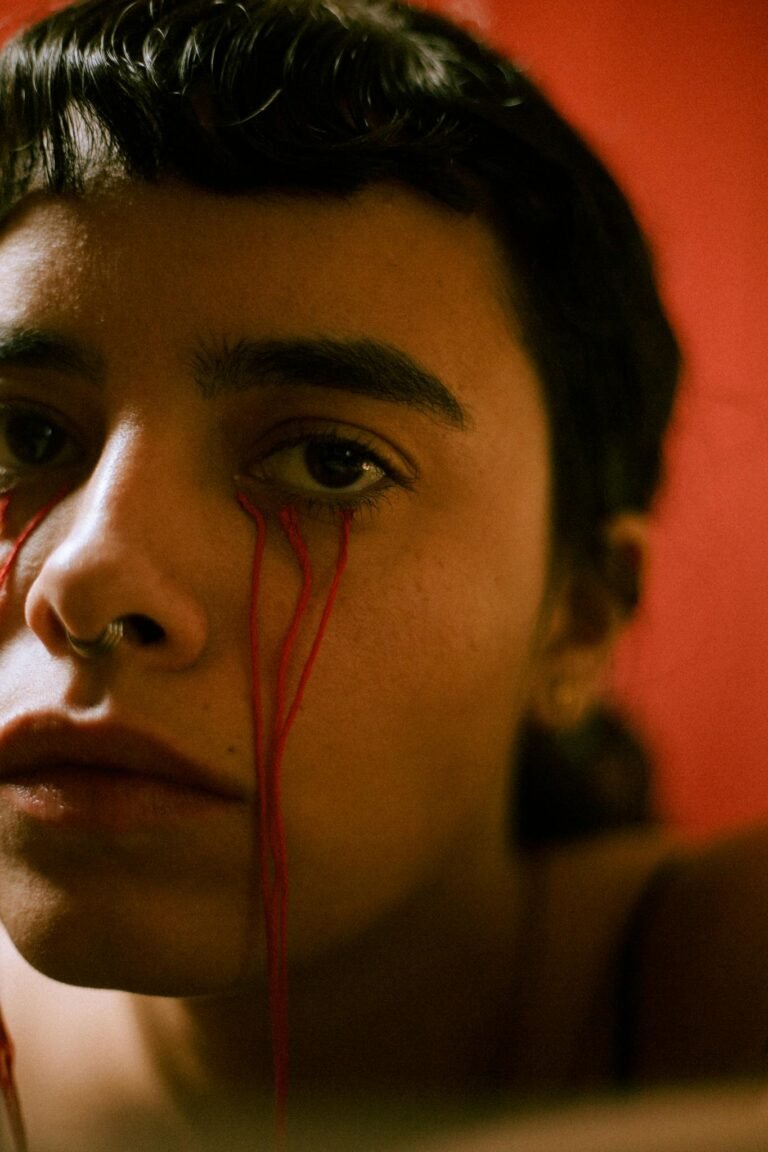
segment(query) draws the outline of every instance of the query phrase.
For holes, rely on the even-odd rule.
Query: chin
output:
[[[143,995],[180,997],[216,994],[242,986],[247,968],[253,979],[254,969],[263,966],[253,954],[258,934],[245,928],[241,916],[213,915],[211,909],[185,908],[182,900],[171,910],[140,898],[126,899],[113,892],[106,901],[102,891],[96,901],[38,882],[22,893],[4,884],[0,906],[0,917],[16,949],[29,964],[45,976],[62,983],[84,987],[120,990]]]

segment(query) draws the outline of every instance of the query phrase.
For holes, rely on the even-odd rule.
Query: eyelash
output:
[[[376,509],[383,500],[391,498],[394,489],[411,489],[415,479],[412,468],[410,473],[393,459],[394,453],[385,455],[377,445],[373,445],[364,430],[345,425],[319,429],[316,422],[298,422],[291,433],[271,444],[264,450],[256,466],[264,464],[295,448],[309,449],[313,446],[326,445],[343,450],[353,450],[360,466],[371,465],[381,473],[381,477],[369,486],[358,491],[334,494],[332,487],[324,496],[286,487],[292,501],[299,504],[308,514],[331,516],[343,512],[354,516]],[[250,474],[254,482],[280,490],[280,483],[269,476]]]
[[[269,440],[253,466],[237,478],[271,490],[283,501],[287,498],[313,516],[335,518],[340,512],[355,516],[373,511],[397,489],[410,489],[415,481],[415,469],[398,454],[400,462],[395,461],[395,449],[385,454],[377,437],[375,445],[370,435],[363,429],[348,425],[333,425],[315,420],[296,420],[281,435],[279,427],[270,433]],[[31,401],[0,401],[0,491],[8,491],[21,482],[81,464],[84,452],[62,416]],[[374,467],[381,475],[369,485],[356,491],[345,491],[342,483],[336,493],[330,484],[326,492],[313,492],[281,483],[279,479],[264,473],[258,476],[258,469],[293,449],[308,449],[319,444],[353,452],[352,466]],[[56,446],[58,436],[61,441],[50,460],[13,462],[13,457],[22,453],[14,450],[8,442],[11,421],[15,418],[23,421],[26,416],[31,422],[29,428],[19,427],[23,438],[25,434],[34,453],[34,431],[50,434],[50,442]],[[7,455],[8,463],[2,464],[2,455]],[[300,466],[309,469],[305,459]]]

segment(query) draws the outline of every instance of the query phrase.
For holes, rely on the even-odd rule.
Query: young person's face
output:
[[[278,522],[279,508],[293,504],[314,566],[314,591],[289,683],[308,650],[337,559],[341,502],[356,508],[337,602],[285,754],[282,789],[290,876],[290,952],[305,962],[375,927],[428,892],[445,898],[505,850],[507,786],[515,735],[541,661],[550,619],[550,467],[546,418],[538,384],[509,312],[496,244],[482,221],[452,213],[399,188],[374,188],[352,198],[225,198],[183,187],[126,185],[81,200],[37,198],[16,211],[0,237],[0,468],[10,495],[3,550],[42,506],[64,493],[26,543],[5,588],[0,627],[0,914],[29,960],[59,979],[176,993],[223,987],[263,965],[258,898],[249,618],[255,525],[235,498],[242,490],[266,515],[267,533],[259,603],[259,638],[267,718],[273,713],[277,658],[301,587],[299,566]],[[375,341],[411,359],[443,386],[377,368],[366,382],[341,368],[319,375],[296,353],[265,375],[261,341]],[[117,617],[130,618],[120,646],[90,661],[71,651],[64,631],[90,639]],[[124,728],[160,741],[196,768],[129,744]],[[122,762],[133,771],[175,774],[176,792],[117,772]],[[79,763],[78,740],[95,732],[101,744],[87,743],[87,770]],[[339,439],[351,452],[332,486]]]

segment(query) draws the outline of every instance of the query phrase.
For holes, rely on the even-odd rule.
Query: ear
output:
[[[542,727],[561,730],[575,728],[594,710],[603,693],[605,672],[617,640],[629,621],[638,602],[647,556],[647,520],[640,515],[626,514],[612,520],[603,533],[603,550],[594,565],[567,566],[557,579],[552,594],[544,641],[531,694],[530,718]]]

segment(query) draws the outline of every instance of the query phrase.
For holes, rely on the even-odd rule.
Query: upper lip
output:
[[[75,722],[59,716],[39,715],[18,718],[0,730],[0,781],[44,775],[54,770],[93,770],[106,774],[119,773],[160,780],[193,790],[205,792],[233,800],[247,800],[246,789],[207,766],[185,756],[163,741],[125,725],[102,721],[85,723]]]

